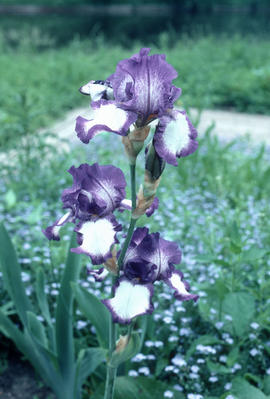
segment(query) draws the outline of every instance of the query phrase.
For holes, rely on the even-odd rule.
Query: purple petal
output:
[[[131,110],[137,113],[139,117],[137,124],[142,126],[154,119],[158,116],[162,116],[167,108],[172,108],[174,102],[180,94],[179,90],[172,85],[172,80],[177,77],[177,73],[173,67],[165,61],[165,55],[148,55],[150,49],[146,48],[142,48],[139,53],[132,56],[131,58],[120,61],[117,66],[116,71],[110,78],[116,100],[123,109]]]
[[[175,292],[174,295],[176,298],[182,301],[190,300],[194,300],[195,302],[198,300],[199,296],[195,294],[190,294],[189,291],[190,288],[188,283],[183,279],[183,274],[181,271],[177,270],[173,270],[170,276],[164,279],[164,282],[172,288],[173,288]]]
[[[155,211],[156,210],[157,210],[159,205],[159,201],[158,197],[155,197],[151,205],[146,211],[146,213],[145,213],[147,217],[150,217]]]
[[[135,113],[121,109],[112,101],[102,100],[95,102],[92,106],[94,113],[94,119],[88,120],[80,116],[77,118],[76,123],[75,131],[77,132],[77,135],[82,142],[87,144],[93,137],[102,132],[106,131],[115,133],[123,136],[126,135],[130,125],[136,121],[137,117]]]
[[[151,268],[152,271],[152,265],[156,265],[155,275],[152,281],[159,279],[166,278],[170,274],[174,264],[179,264],[181,261],[181,252],[176,243],[172,242],[166,240],[161,238],[159,233],[154,233],[150,234],[147,234],[139,244],[129,252],[124,262],[125,266],[127,262],[131,262],[135,258],[139,258],[145,261],[145,268]]]
[[[179,111],[173,110],[170,115],[166,115],[161,118],[155,132],[154,139],[154,145],[157,152],[161,158],[172,165],[177,166],[177,158],[183,157],[193,153],[197,148],[198,144],[196,140],[197,135],[197,131],[192,125],[185,112],[186,111]]]
[[[121,202],[125,197],[125,191],[126,183],[124,175],[120,168],[110,165],[100,165],[96,163],[92,165],[82,164],[77,168],[73,166],[69,169],[69,173],[73,176],[73,183],[72,187],[64,190],[62,196],[62,200],[65,207],[76,208],[76,215],[80,220],[88,219],[92,215],[104,216],[104,215],[112,213],[116,208],[120,206]]]
[[[60,240],[59,232],[62,226],[69,222],[73,219],[73,216],[71,211],[70,211],[65,214],[52,225],[47,227],[45,230],[42,230],[44,234],[49,240],[53,240],[58,241]]]
[[[83,253],[87,255],[91,258],[93,264],[96,265],[104,263],[106,260],[112,256],[111,251],[113,245],[118,242],[116,236],[117,232],[121,230],[121,225],[119,225],[113,215],[109,215],[109,216],[92,220],[81,222],[75,230],[78,234],[79,247],[73,249],[70,251],[77,253]]]
[[[114,297],[109,299],[103,300],[104,305],[109,309],[112,314],[113,321],[123,324],[129,324],[134,317],[145,314],[151,314],[153,310],[153,305],[151,301],[153,293],[153,288],[152,284],[135,284],[123,277],[118,280],[118,281],[114,287]]]

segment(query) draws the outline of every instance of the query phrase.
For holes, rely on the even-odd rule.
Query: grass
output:
[[[79,106],[83,103],[83,99],[77,91],[81,84],[92,79],[104,79],[113,72],[118,61],[138,51],[141,46],[139,43],[129,50],[120,47],[107,45],[101,37],[91,41],[81,41],[75,40],[65,48],[48,48],[44,50],[40,50],[38,42],[34,45],[29,38],[23,37],[16,50],[12,50],[3,43],[0,58],[1,91],[0,96],[1,145],[5,147],[9,144],[14,146],[17,139],[25,134],[25,129],[21,122],[23,117],[28,116],[28,125],[34,132],[38,128],[46,125],[54,119],[62,116],[64,111]],[[177,41],[172,41],[169,34],[161,34],[156,45],[152,46],[153,52],[165,52],[168,60],[180,74],[174,83],[181,88],[183,93],[180,101],[185,107],[211,108],[216,107],[256,113],[269,113],[270,105],[270,62],[266,56],[269,46],[269,41],[242,37],[238,36],[217,39],[211,36],[195,40],[184,36]]]

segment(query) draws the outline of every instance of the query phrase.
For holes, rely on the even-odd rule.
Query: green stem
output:
[[[114,388],[117,372],[117,368],[111,366],[110,361],[113,353],[115,349],[116,337],[116,326],[113,322],[111,316],[110,320],[109,343],[109,359],[107,369],[106,381],[104,399],[113,399]],[[131,217],[126,239],[123,245],[118,261],[119,271],[121,269],[125,255],[133,234],[134,229],[136,224],[136,220]],[[136,207],[136,164],[130,166],[131,193],[132,203],[132,212]],[[112,281],[112,288],[114,285],[117,277],[114,277]],[[127,334],[131,335],[132,330],[131,328]],[[113,290],[112,293],[113,296]]]
[[[121,269],[126,252],[131,240],[136,223],[137,220],[132,218],[132,216],[131,215],[130,223],[125,241],[122,248],[118,261],[119,270],[122,270]],[[136,164],[134,165],[130,165],[130,169],[131,189],[132,208],[132,212],[136,207]]]
[[[114,389],[116,377],[117,368],[113,367],[111,367],[108,363],[107,369],[106,384],[105,388],[105,392],[104,399],[113,399]]]

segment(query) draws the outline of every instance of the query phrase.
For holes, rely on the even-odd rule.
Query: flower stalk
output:
[[[104,399],[113,399],[114,390],[116,377],[117,373],[117,367],[112,367],[111,362],[112,356],[115,349],[116,343],[116,325],[113,321],[112,315],[110,318],[109,343],[109,357],[107,367],[106,381]],[[126,252],[131,240],[134,230],[136,223],[136,219],[133,219],[131,215],[130,223],[126,238],[119,256],[118,263],[118,273],[120,272]],[[132,208],[132,212],[136,207],[136,163],[134,164],[130,164],[130,180],[131,188]],[[130,338],[132,329],[129,325],[128,334],[128,339]],[[112,288],[115,284],[116,277],[113,277]],[[112,297],[113,295],[113,289],[112,291]]]

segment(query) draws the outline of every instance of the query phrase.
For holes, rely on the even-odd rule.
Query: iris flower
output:
[[[60,240],[59,232],[62,226],[68,222],[72,222],[76,225],[75,230],[77,233],[78,242],[79,246],[71,251],[86,254],[91,258],[93,264],[101,264],[111,257],[111,249],[114,244],[118,242],[116,236],[117,232],[121,230],[121,226],[117,221],[113,213],[117,209],[121,207],[121,203],[125,198],[125,192],[126,182],[123,172],[118,168],[111,165],[102,166],[96,163],[92,165],[82,164],[77,168],[73,166],[68,170],[73,178],[73,186],[63,191],[62,196],[63,208],[69,210],[64,215],[51,226],[47,227],[44,233],[49,240]]]
[[[192,299],[196,301],[198,296],[189,292],[189,285],[183,278],[182,272],[173,267],[181,262],[181,252],[176,243],[168,241],[162,238],[159,233],[155,233],[149,234],[148,228],[143,228],[137,228],[134,233],[132,239],[125,256],[121,275],[114,288],[114,297],[102,301],[111,312],[114,322],[125,324],[130,323],[133,318],[146,313],[150,314],[153,310],[153,305],[151,299],[153,295],[154,285],[155,281],[162,281],[173,289],[175,298],[183,301]]]
[[[61,198],[63,203],[63,208],[68,211],[52,225],[48,227],[44,231],[45,236],[50,240],[60,240],[60,231],[62,226],[69,222],[74,222],[79,246],[71,251],[78,253],[84,253],[90,257],[94,265],[99,265],[103,263],[111,257],[111,250],[114,244],[119,242],[116,236],[117,232],[122,230],[121,226],[117,221],[113,213],[116,210],[122,211],[126,209],[131,209],[131,201],[125,198],[126,194],[125,190],[126,182],[123,172],[117,167],[110,165],[100,165],[96,163],[92,165],[82,164],[77,168],[73,166],[68,170],[73,178],[73,185],[63,191]],[[159,207],[157,197],[152,205],[145,211],[148,217]]]
[[[181,93],[181,89],[174,86],[172,82],[177,76],[177,72],[170,64],[166,62],[165,55],[149,55],[150,48],[142,48],[139,53],[119,62],[114,73],[104,81],[91,81],[79,89],[82,94],[90,95],[92,100],[93,118],[89,120],[79,116],[76,122],[76,132],[82,142],[87,143],[95,136],[103,131],[112,132],[122,136],[128,135],[129,127],[141,128],[158,119],[153,141],[155,148],[160,157],[172,165],[177,165],[177,158],[186,156],[194,152],[198,146],[196,140],[197,134],[196,130],[192,125],[185,112],[174,108],[174,104]]]

